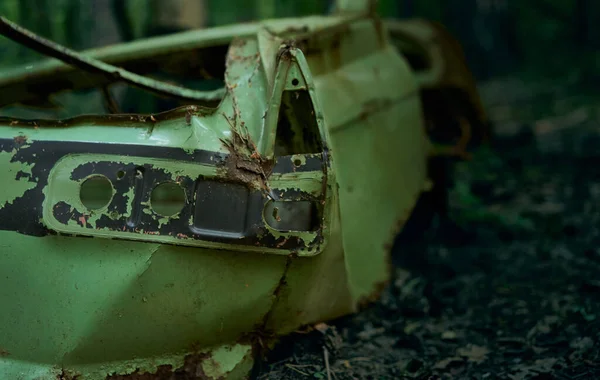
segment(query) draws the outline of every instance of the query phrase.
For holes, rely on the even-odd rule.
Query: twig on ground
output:
[[[300,374],[308,377],[310,375],[306,373],[296,368],[297,367],[293,365],[288,363],[289,364],[285,364],[286,367]]]
[[[326,347],[323,347],[324,354],[324,358],[327,374],[327,379],[330,380],[331,380],[331,371],[329,363],[329,353]]]
[[[356,357],[348,359],[348,361],[370,361],[373,359],[366,357]]]

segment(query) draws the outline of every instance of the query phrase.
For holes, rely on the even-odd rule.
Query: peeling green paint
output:
[[[135,239],[188,244],[196,246],[209,246],[214,245],[182,236],[162,236],[146,235],[142,229],[137,233],[114,231],[98,225],[98,221],[106,214],[110,219],[115,217],[108,211],[107,206],[98,210],[87,210],[80,200],[80,187],[84,180],[76,181],[70,179],[70,175],[81,162],[100,162],[104,160],[119,162],[117,157],[102,155],[72,155],[63,159],[52,169],[44,203],[44,222],[52,229],[67,233],[80,234],[104,237],[122,237]],[[131,158],[127,163],[131,162],[137,165],[151,165],[169,174],[171,180],[176,181],[181,174],[193,178],[214,176],[217,172],[215,167],[160,159],[143,159]],[[272,175],[269,179],[270,185],[282,190],[301,190],[318,196],[323,190],[322,178],[323,174],[320,170],[317,177],[314,172],[292,173],[280,175]],[[82,217],[76,220],[69,220],[66,225],[62,224],[55,219],[52,213],[52,208],[62,202],[69,204],[72,212],[82,213]],[[269,229],[269,234],[278,239],[298,238],[305,243],[313,241],[319,236],[317,232],[286,232]],[[159,228],[175,219],[179,219],[179,215],[168,217],[162,217],[153,211],[151,201],[141,202],[143,214],[152,216],[159,224]],[[134,197],[133,190],[129,190],[126,194],[127,210],[131,213]],[[302,255],[313,255],[323,251],[311,249],[311,252],[298,252]],[[247,250],[265,251],[265,247],[246,247]],[[287,250],[272,253],[289,254]],[[85,229],[86,224],[92,226],[93,230]]]
[[[293,157],[292,155],[292,160],[295,166],[298,167],[305,165],[306,161],[306,157],[302,155],[294,155]]]
[[[131,215],[133,210],[133,206],[135,189],[134,187],[131,187],[124,195],[127,207],[126,208],[126,213],[127,215]]]
[[[12,203],[16,199],[22,196],[26,191],[35,187],[36,183],[29,179],[31,176],[31,171],[34,164],[25,164],[18,162],[11,162],[15,152],[0,152],[0,169],[4,175],[5,185],[0,186],[0,208]],[[19,172],[30,175],[28,176],[22,176],[18,179],[16,179]],[[8,185],[8,181],[10,181],[10,185]]]
[[[252,352],[252,347],[248,345],[237,344],[232,346],[222,346],[211,352],[211,358],[202,363],[202,367],[207,377],[216,379],[227,375],[236,370],[236,367],[240,366],[240,362],[242,366],[248,367],[248,359],[251,358]]]
[[[176,55],[209,47],[229,44],[224,98],[213,108],[190,106],[156,115],[113,115],[31,124],[1,120],[0,139],[10,142],[16,136],[26,136],[27,142],[83,143],[128,146],[124,154],[77,153],[64,156],[49,171],[48,183],[41,191],[42,222],[53,234],[37,237],[10,231],[0,231],[4,247],[0,252],[0,332],[2,348],[12,355],[0,358],[0,378],[57,376],[61,367],[85,380],[103,379],[111,373],[155,372],[160,364],[180,368],[192,357],[207,377],[243,377],[253,361],[249,337],[279,336],[307,324],[352,313],[361,301],[372,296],[389,277],[388,264],[389,242],[410,212],[427,180],[426,161],[430,150],[423,126],[418,80],[406,61],[390,43],[385,29],[372,15],[348,13],[330,16],[282,20],[204,30],[113,47],[88,54],[117,66],[134,58],[151,62],[154,56]],[[322,230],[315,232],[280,231],[269,227],[253,247],[203,241],[186,236],[152,235],[153,230],[115,231],[106,223],[133,215],[136,195],[133,186],[121,194],[124,213],[105,208],[89,212],[78,197],[82,180],[72,177],[78,167],[105,162],[118,165],[137,165],[160,170],[167,180],[177,181],[179,177],[231,182],[259,190],[265,199],[320,202]],[[285,174],[270,172],[281,157],[276,152],[283,92],[299,90],[309,93],[310,106],[301,110],[317,124],[318,134],[325,146],[319,152],[303,153],[294,151],[282,158]],[[26,97],[22,83],[52,76],[82,88],[72,67],[48,60],[24,77],[15,72],[0,76],[0,104],[8,104],[5,89],[14,91],[16,100]],[[0,152],[0,167],[9,185],[0,190],[0,202],[6,205],[37,184],[24,177],[16,181],[16,171],[32,176],[38,166],[13,161],[14,152]],[[297,238],[305,250],[269,249],[260,245],[269,239],[278,242]],[[150,147],[174,148],[179,158],[138,156],[138,151]],[[142,211],[162,228],[182,216],[164,217],[154,213],[151,202],[144,202]],[[82,220],[61,221],[52,211],[57,205],[82,216]],[[199,149],[212,155],[209,164],[192,161]],[[30,156],[39,159],[45,152],[36,151]],[[189,215],[188,226],[194,225],[194,215]],[[31,150],[33,146],[25,144],[20,149]]]

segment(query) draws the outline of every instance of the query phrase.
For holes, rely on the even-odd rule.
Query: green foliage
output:
[[[591,0],[577,1],[545,0],[508,1],[510,23],[485,23],[486,17],[476,5],[482,3],[474,0],[378,0],[378,12],[385,17],[417,17],[443,22],[459,38],[465,49],[472,52],[468,55],[471,67],[475,69],[483,67],[493,75],[502,74],[494,71],[502,70],[506,56],[512,54],[525,75],[576,75],[582,83],[598,77],[597,70],[600,54],[591,47],[600,45],[600,25],[592,18],[600,12],[600,3]],[[0,5],[0,14],[27,27],[39,34],[79,50],[96,45],[90,26],[107,24],[110,14],[101,16],[93,14],[97,0],[1,0]],[[205,0],[208,27],[268,18],[301,16],[327,13],[331,0]],[[162,11],[152,6],[152,0],[104,0],[113,3],[113,13],[118,9],[119,17],[113,17],[121,29],[125,28],[128,33],[119,32],[126,39],[139,39],[147,36],[152,28],[153,13]],[[35,61],[43,57],[1,37],[0,42],[0,68]],[[491,47],[484,47],[474,25],[483,20],[493,40]],[[582,23],[586,23],[588,30],[588,47],[577,44],[577,37]],[[589,9],[587,17],[577,12],[577,4],[583,4]],[[506,52],[506,44],[512,44],[512,52]],[[515,37],[513,42],[506,41],[513,32]]]
[[[456,178],[454,187],[451,192],[452,204],[459,205],[460,211],[457,221],[464,225],[471,225],[480,223],[495,226],[502,228],[510,226],[514,229],[528,231],[534,228],[532,221],[521,214],[520,210],[508,208],[498,208],[489,204],[473,193],[471,186],[474,182],[499,183],[503,181],[502,174],[509,170],[503,160],[492,150],[488,147],[481,147],[474,155],[471,161],[457,163],[455,173]]]
[[[132,30],[132,34],[136,40],[137,39],[142,38],[145,34],[148,20],[149,16],[148,7],[148,0],[130,0],[125,2],[127,13],[125,16],[129,21],[129,25],[131,26]]]
[[[88,26],[92,20],[90,7],[82,7],[82,3],[78,0],[1,0],[0,5],[0,13],[12,21],[16,22],[42,36],[77,49],[83,48],[89,44]],[[37,61],[45,57],[36,53],[5,38],[0,37],[0,68]]]
[[[19,46],[11,42],[4,37],[0,37],[0,67],[16,64],[19,59]],[[9,19],[14,20],[18,20],[20,15],[20,9],[16,0],[5,0],[0,2],[0,13]]]
[[[555,70],[563,66],[570,55],[565,53],[570,52],[573,41],[573,28],[575,24],[574,13],[574,1],[567,2],[550,0],[546,2],[546,13],[541,13],[538,2],[518,2],[514,4],[514,10],[516,21],[515,25],[517,37],[520,43],[522,58],[528,65],[535,69]]]
[[[400,11],[398,6],[400,2],[393,0],[379,0],[378,3],[378,12],[383,15],[390,17],[391,16],[396,16],[398,15]]]

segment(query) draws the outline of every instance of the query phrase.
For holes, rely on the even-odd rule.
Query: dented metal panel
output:
[[[326,153],[288,154],[272,157],[282,101],[267,101],[269,97],[290,93],[306,92],[308,99],[314,99],[314,89],[308,89],[311,78],[296,63],[304,58],[286,50],[279,54],[281,64],[277,71],[279,80],[271,93],[266,89],[256,39],[234,41],[229,51],[226,77],[227,95],[216,110],[198,110],[192,107],[172,115],[150,116],[141,123],[138,117],[123,122],[131,123],[129,140],[124,145],[115,141],[108,145],[95,141],[78,142],[52,141],[58,135],[55,130],[33,126],[19,121],[7,121],[3,134],[14,133],[16,137],[0,139],[0,150],[12,154],[9,161],[33,164],[35,173],[29,176],[18,174],[18,180],[36,181],[35,188],[17,201],[0,209],[0,228],[42,236],[51,233],[117,238],[215,248],[226,244],[229,249],[287,254],[314,255],[321,252],[326,243],[324,224],[330,203],[325,201],[331,192],[325,184],[331,175],[330,163]],[[174,183],[183,190],[185,200],[180,210],[170,217],[162,216],[153,211],[150,199],[156,186],[162,183]],[[87,213],[79,197],[80,186],[92,175],[106,178],[114,191],[103,208]],[[287,230],[280,220],[291,217],[284,215],[306,207],[307,201],[313,214],[307,224],[294,231]],[[319,106],[312,100],[305,104],[299,102],[297,113],[314,118],[320,139],[324,138],[324,127]],[[81,130],[88,128],[85,120],[64,123]],[[95,117],[93,123],[99,124],[113,121],[113,116]],[[273,202],[288,202],[285,207],[273,208]],[[17,209],[20,216],[18,220],[9,218]],[[289,76],[289,65],[293,60],[295,69]],[[137,128],[148,124],[147,130],[141,133]],[[264,130],[262,119],[266,111],[267,115]],[[272,219],[274,211],[279,209],[279,215]]]
[[[336,16],[281,20],[219,28],[138,42],[83,54],[98,59],[92,64],[131,67],[145,61],[173,70],[190,55],[206,58],[214,51],[224,52],[223,91],[217,102],[201,101],[163,113],[147,115],[90,115],[61,121],[0,118],[0,171],[5,182],[0,192],[0,376],[8,378],[137,379],[176,376],[208,378],[241,378],[248,373],[256,353],[271,347],[276,338],[306,324],[346,315],[376,297],[389,277],[390,245],[427,184],[426,162],[432,150],[424,126],[418,77],[392,43],[381,19],[358,3]],[[21,71],[0,78],[0,105],[36,102],[62,90],[106,85],[116,79],[97,71],[84,82],[81,71],[51,59],[28,73]]]
[[[324,75],[317,77],[315,81],[331,136],[331,145],[339,191],[343,238],[349,284],[354,299],[369,299],[388,278],[389,262],[389,253],[394,237],[408,217],[417,198],[423,190],[426,179],[426,162],[429,148],[424,130],[417,83],[407,64],[388,41],[377,21],[367,19],[354,23],[339,45],[341,57],[357,55],[351,50],[360,45],[368,54]]]

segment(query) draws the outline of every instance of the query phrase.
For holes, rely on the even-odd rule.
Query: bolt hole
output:
[[[125,175],[125,171],[121,170],[120,169],[117,173],[117,179],[122,179]]]
[[[135,172],[135,176],[138,178],[142,178],[144,174],[145,168],[140,166],[141,167],[136,167]]]
[[[80,187],[80,199],[82,204],[89,210],[97,210],[106,207],[111,201],[113,193],[113,188],[111,182],[105,176],[95,175],[85,180]]]
[[[302,161],[298,158],[297,158],[293,160],[293,164],[297,167],[301,166],[302,165]]]
[[[272,215],[275,220],[279,222],[281,221],[281,217],[279,215],[279,209],[276,207],[274,207]]]
[[[292,79],[292,82],[291,82],[293,86],[298,86],[299,84],[299,80],[296,78]]]
[[[151,196],[151,207],[154,212],[165,217],[171,217],[176,215],[181,211],[185,204],[185,191],[180,185],[175,182],[165,182],[156,186],[153,190]]]

